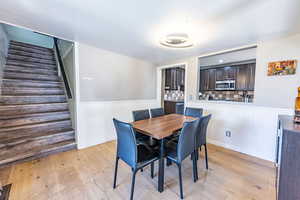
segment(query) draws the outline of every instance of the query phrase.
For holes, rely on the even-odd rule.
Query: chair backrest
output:
[[[189,122],[185,122],[182,129],[180,134],[178,143],[177,150],[178,161],[181,162],[193,152],[195,151],[195,139],[198,126],[200,119]]]
[[[183,115],[184,113],[184,103],[176,103],[176,105],[175,110],[176,114],[180,114]]]
[[[197,148],[204,144],[206,144],[206,140],[207,130],[208,124],[210,120],[212,115],[210,113],[209,115],[201,117],[200,120],[197,131],[196,136],[196,146]]]
[[[202,117],[203,111],[203,109],[201,108],[196,108],[186,107],[184,115],[187,116],[195,117],[198,118]]]
[[[139,110],[131,112],[133,113],[133,120],[136,121],[147,119],[151,118],[150,117],[149,110],[148,109],[144,110]]]
[[[119,121],[120,120],[113,119],[114,124],[117,134],[117,156],[125,162],[130,166],[133,167],[136,165],[137,161],[137,146],[136,142],[135,133],[133,129],[131,124]]]
[[[153,118],[165,115],[164,109],[162,108],[153,108],[155,109],[150,109],[151,117]]]

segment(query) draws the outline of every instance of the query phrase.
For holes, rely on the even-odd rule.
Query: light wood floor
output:
[[[12,183],[11,200],[21,200],[68,199],[72,200],[97,199],[114,199],[118,200],[129,199],[131,172],[129,167],[120,161],[117,187],[114,191],[112,187],[115,153],[115,142],[110,142],[89,148],[62,153],[37,160],[0,169],[0,180],[2,185]],[[198,162],[199,174],[199,181],[193,184],[192,175],[192,167],[190,158],[183,162],[183,182],[185,199],[218,200],[275,200],[275,194],[274,182],[275,178],[275,172],[271,163],[264,161],[245,155],[218,147],[209,144],[209,171],[205,170],[203,155]],[[179,199],[178,172],[175,164],[165,169],[165,190],[162,194],[157,191],[157,162],[155,168],[156,178],[150,179],[150,169],[148,168],[137,174],[134,199],[140,200],[151,199],[167,200]]]

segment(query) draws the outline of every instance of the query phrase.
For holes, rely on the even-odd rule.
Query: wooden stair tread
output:
[[[61,87],[54,87],[50,88],[38,87],[40,88],[34,87],[5,87],[3,88],[2,89],[2,95],[14,95],[14,96],[18,95],[22,96],[27,95],[63,95],[65,92],[63,88]]]
[[[13,49],[9,49],[8,54],[11,55],[16,55],[27,56],[35,58],[41,58],[45,59],[54,60],[54,54],[50,53],[52,54],[49,54],[35,53],[22,50]]]
[[[9,79],[29,80],[49,81],[58,81],[60,80],[58,76],[56,75],[51,75],[37,74],[27,73],[17,72],[13,72],[5,71],[3,77]]]
[[[4,69],[4,72],[13,72],[28,73],[35,74],[52,75],[57,75],[58,73],[59,72],[55,69],[41,69],[28,67],[16,66],[10,65],[6,65]]]
[[[69,119],[65,119],[67,120],[61,120],[53,121],[42,123],[25,125],[13,127],[3,128],[0,129],[0,137],[4,136],[8,134],[20,134],[20,135],[29,133],[34,134],[43,131],[47,132],[48,131],[58,131],[63,130],[67,128],[71,128],[71,120]]]
[[[33,159],[37,158],[41,156],[48,155],[52,153],[62,152],[65,151],[69,150],[74,149],[76,148],[76,144],[74,139],[72,140],[71,140],[60,142],[53,144],[38,147],[26,152],[19,152],[12,155],[6,155],[2,157],[0,157],[0,165],[3,165],[15,162],[16,161],[26,161],[28,158],[30,161],[31,157]]]
[[[38,113],[21,115],[7,116],[0,116],[0,126],[1,128],[14,127],[33,124],[42,123],[60,120],[65,120],[69,119],[70,121],[70,115],[69,111],[58,111],[56,112],[52,112]]]
[[[39,58],[31,57],[27,56],[17,55],[8,54],[8,58],[6,59],[11,60],[26,62],[31,62],[45,64],[52,64],[52,65],[56,64],[55,60],[51,59],[51,60],[43,58]]]
[[[27,67],[25,66],[32,67],[40,68],[53,69],[57,69],[57,68],[56,64],[50,64],[40,63],[32,62],[17,60],[8,59],[6,63],[8,65],[22,66]]]
[[[10,116],[15,116],[28,114],[41,113],[48,112],[63,111],[68,110],[68,103],[64,102],[66,103],[52,103],[36,104],[12,105],[8,105],[0,106],[0,115],[1,117]]]
[[[14,96],[2,95],[0,98],[0,105],[14,105],[31,104],[50,103],[56,103],[67,102],[67,99],[65,95],[48,95],[24,96]]]
[[[38,49],[44,51],[51,51],[49,52],[53,51],[53,49],[45,47],[39,46],[32,44],[25,43],[17,41],[11,40],[10,43],[12,45],[20,46],[25,47],[29,47],[34,49]]]
[[[8,78],[2,80],[2,87],[62,87],[62,81],[47,81],[31,80],[27,79],[29,80],[10,79],[6,79]]]
[[[12,137],[5,137],[5,136],[0,138],[0,150],[1,152],[1,148],[7,147],[11,147],[19,144],[23,144],[27,142],[33,141],[37,141],[43,139],[50,139],[59,136],[65,136],[65,135],[69,136],[73,136],[72,140],[74,137],[74,130],[70,128],[71,129],[67,129],[58,131],[42,132],[39,132],[34,135],[24,134],[20,135],[16,135]]]
[[[41,50],[28,47],[26,47],[10,44],[9,48],[9,52],[11,50],[21,52],[31,53],[36,54],[48,56],[53,56],[54,54],[54,52],[52,51],[45,51]]]

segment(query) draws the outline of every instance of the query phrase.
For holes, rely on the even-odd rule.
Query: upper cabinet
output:
[[[252,63],[248,64],[243,64],[224,67],[220,67],[208,69],[201,70],[200,73],[200,91],[216,90],[215,89],[215,85],[216,81],[218,81],[235,80],[236,86],[236,90],[254,90],[255,74],[255,68],[256,64],[255,63]]]
[[[169,68],[165,70],[165,89],[176,90],[179,88],[182,90],[184,90],[185,78],[185,70],[182,68],[176,67],[178,68]]]
[[[236,69],[234,67],[230,67],[230,66],[228,67],[216,68],[216,81],[233,80],[235,79],[236,75]]]

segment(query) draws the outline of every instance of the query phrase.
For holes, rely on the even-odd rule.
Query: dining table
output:
[[[196,118],[179,114],[167,114],[169,115],[158,116],[160,117],[151,118],[143,120],[136,121],[131,123],[134,129],[140,133],[144,134],[153,138],[160,141],[159,154],[159,161],[158,184],[158,189],[159,193],[164,191],[164,168],[165,146],[165,142],[166,138],[167,138],[175,133],[179,130],[182,129],[184,122],[196,120]]]

